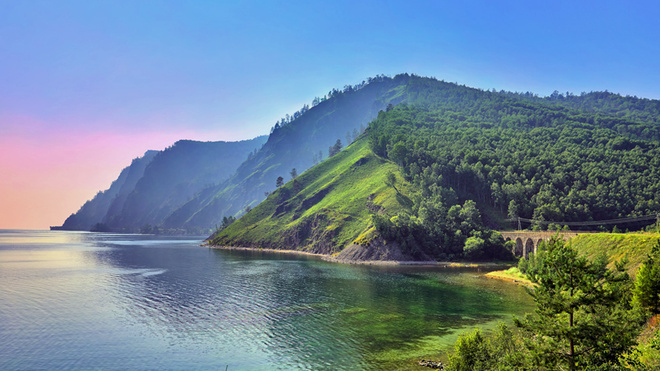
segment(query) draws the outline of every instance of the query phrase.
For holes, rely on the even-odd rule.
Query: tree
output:
[[[341,139],[337,139],[336,143],[332,146],[329,147],[329,156],[327,157],[331,157],[335,155],[340,152],[342,148],[342,144],[340,140]]]
[[[278,176],[278,178],[276,180],[276,187],[278,188],[282,186],[283,186],[284,182],[284,178],[280,176]]]
[[[231,216],[227,217],[226,215],[222,220],[222,224],[221,229],[225,229],[226,228],[230,225],[236,220],[235,217]]]
[[[545,369],[564,369],[573,370],[593,368],[608,369],[618,364],[619,358],[634,345],[639,324],[630,314],[630,279],[621,263],[615,263],[616,270],[607,270],[607,260],[601,257],[592,263],[556,235],[548,242],[544,265],[536,274],[529,274],[528,278],[537,285],[533,290],[528,290],[537,305],[534,315],[529,314],[522,320],[514,319],[515,324],[522,329],[525,344],[531,355],[536,366]]]
[[[528,360],[525,358],[529,355],[521,351],[519,343],[521,339],[515,334],[503,323],[499,323],[497,328],[491,338],[485,338],[477,327],[473,332],[460,334],[454,346],[454,353],[450,355],[448,364],[445,369],[452,371],[497,370],[512,370],[531,369],[527,366]]]
[[[396,189],[397,178],[395,173],[391,171],[389,171],[386,175],[385,184],[395,189],[398,194],[399,192],[397,188]]]
[[[404,165],[405,161],[408,151],[404,142],[398,142],[392,146],[388,153],[388,157],[393,161],[402,166]]]
[[[647,255],[647,259],[640,267],[636,277],[635,286],[633,290],[633,302],[636,307],[642,308],[648,310],[654,314],[660,313],[660,239],[653,247],[651,253]]]
[[[511,200],[508,207],[508,217],[511,219],[517,219],[519,214],[519,207],[516,201],[515,200]]]
[[[297,176],[298,175],[297,172],[296,168],[292,168],[291,172],[290,170],[291,179],[295,179]]]
[[[463,250],[465,258],[466,257],[471,259],[475,259],[481,256],[485,243],[484,239],[479,237],[473,236],[466,239]]]

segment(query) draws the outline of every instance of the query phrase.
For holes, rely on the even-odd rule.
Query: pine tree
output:
[[[633,302],[635,306],[648,310],[653,314],[660,313],[660,241],[657,241],[647,259],[640,267],[636,277],[635,286],[633,290]]]
[[[558,237],[554,237],[547,246],[547,253],[544,266],[535,274],[529,275],[530,280],[537,285],[533,290],[529,290],[537,305],[534,315],[528,314],[523,321],[515,319],[516,325],[526,333],[525,344],[529,350],[537,367],[552,369],[580,370],[589,368],[608,369],[618,364],[618,358],[634,345],[639,323],[631,317],[629,309],[630,278],[624,271],[623,264],[617,262],[615,271],[607,269],[607,261],[603,257],[591,262]]]

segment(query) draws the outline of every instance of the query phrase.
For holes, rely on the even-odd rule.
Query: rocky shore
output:
[[[352,245],[335,255],[329,255],[304,251],[266,248],[243,247],[211,245],[207,244],[206,246],[213,249],[243,251],[249,251],[306,256],[318,258],[325,261],[344,264],[369,265],[392,266],[431,266],[447,268],[476,268],[497,269],[508,268],[510,264],[501,263],[483,262],[474,263],[470,262],[442,262],[431,260],[414,260],[410,257],[403,255],[397,255],[384,253],[374,254],[373,252],[361,250],[365,247],[357,245]]]

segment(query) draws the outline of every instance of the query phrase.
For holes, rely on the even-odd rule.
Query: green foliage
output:
[[[528,258],[521,257],[518,264],[518,269],[524,274],[528,277],[535,277],[537,280],[540,275],[544,273],[546,266],[546,258],[547,254],[546,243],[542,241],[537,248],[537,252],[533,254],[529,254]]]
[[[543,266],[538,274],[527,276],[537,287],[529,291],[536,303],[537,307],[534,315],[527,315],[524,320],[516,320],[516,325],[523,330],[525,345],[530,352],[534,364],[546,369],[614,369],[619,366],[621,356],[635,345],[635,339],[639,331],[639,319],[632,315],[630,309],[630,293],[631,281],[621,264],[617,264],[616,270],[607,270],[605,258],[591,262],[558,237],[554,237],[548,244]]]
[[[408,156],[408,151],[404,142],[396,142],[388,152],[388,157],[393,161],[401,166],[405,165],[407,154]]]
[[[234,222],[235,222],[236,218],[233,216],[228,216],[230,217],[225,216],[224,218],[223,216],[222,222],[221,229],[225,229],[226,228]]]
[[[479,329],[475,329],[473,332],[461,334],[454,346],[454,352],[450,357],[446,370],[451,371],[496,370],[518,370],[526,368],[528,354],[523,351],[520,337],[512,332],[505,324],[500,323],[494,334],[489,338],[484,337]]]
[[[578,221],[612,219],[633,215],[655,214],[660,207],[658,187],[660,176],[660,146],[656,140],[631,134],[641,126],[655,133],[660,132],[657,118],[639,111],[634,117],[650,121],[641,122],[612,117],[604,120],[594,105],[596,113],[579,111],[574,104],[569,110],[558,100],[527,99],[516,96],[500,96],[477,91],[467,91],[428,81],[428,90],[418,90],[417,103],[413,105],[400,104],[389,112],[383,112],[370,124],[369,141],[373,151],[400,164],[405,178],[416,186],[425,196],[451,190],[459,199],[471,199],[511,218],[522,217],[536,220],[535,229],[544,229],[547,221]],[[643,224],[628,226],[639,229]],[[571,103],[580,99],[571,97]]]
[[[455,345],[455,352],[450,358],[450,365],[449,370],[461,371],[482,370],[488,370],[493,369],[493,361],[490,350],[490,343],[484,338],[479,329],[475,329],[473,332],[460,335]]]
[[[340,139],[337,139],[337,140],[334,145],[329,147],[328,156],[329,157],[331,157],[335,155],[341,151],[342,147],[343,147]]]
[[[393,188],[398,191],[396,187],[397,180],[396,175],[394,172],[391,171],[386,174],[385,183],[388,186]]]
[[[633,303],[638,307],[649,311],[654,314],[660,313],[660,240],[653,247],[651,253],[647,255],[647,259],[641,266],[637,274],[633,291]]]
[[[424,197],[424,193],[417,193],[413,199],[412,208],[408,210],[403,210],[395,216],[390,218],[384,215],[376,215],[372,216],[375,228],[385,240],[396,241],[407,252],[416,257],[425,259],[432,258],[443,260],[467,259],[472,260],[508,260],[512,258],[510,250],[506,250],[503,238],[497,233],[484,227],[481,221],[480,213],[474,201],[468,200],[461,205],[450,205],[457,199],[453,193],[434,187],[435,194]]]

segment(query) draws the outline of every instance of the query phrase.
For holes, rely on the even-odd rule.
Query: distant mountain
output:
[[[202,142],[187,140],[178,141],[172,146],[162,151],[148,151],[143,157],[133,160],[132,164],[121,172],[119,177],[107,191],[100,192],[91,200],[84,204],[79,211],[68,218],[63,225],[62,229],[136,232],[140,231],[153,232],[173,210],[178,208],[202,190],[225,180],[233,174],[241,163],[263,145],[268,137],[262,136],[255,139],[237,142]],[[190,229],[186,232],[196,232]]]
[[[88,231],[103,221],[109,210],[118,204],[122,204],[126,197],[134,188],[137,183],[142,177],[147,166],[159,152],[150,150],[141,157],[134,159],[130,165],[122,170],[118,178],[111,184],[110,188],[104,191],[99,191],[93,199],[86,202],[76,213],[72,214],[66,219],[61,228],[65,230],[77,230]]]

